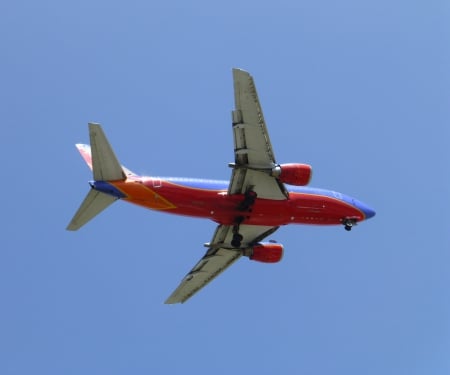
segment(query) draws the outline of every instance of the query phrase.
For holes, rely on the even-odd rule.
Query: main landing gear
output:
[[[242,240],[243,240],[243,236],[242,235],[238,233],[234,233],[233,236],[233,240],[232,238],[231,244],[233,247],[234,248],[240,248]]]
[[[244,199],[237,207],[239,211],[246,211],[251,212],[253,206],[255,202],[257,197],[257,193],[252,190],[248,190],[244,195]]]
[[[238,205],[237,209],[242,212],[251,212],[257,197],[257,193],[250,189],[245,193],[245,194],[242,202]],[[239,228],[241,223],[245,220],[245,216],[237,216],[234,221],[233,232],[233,236],[231,244],[234,248],[240,248],[242,243],[243,237],[239,232]]]
[[[242,216],[238,216],[240,217],[236,217],[234,226],[233,227],[233,237],[231,243],[231,245],[235,248],[240,248],[243,237],[239,232],[239,230],[240,224],[244,221],[244,217]]]
[[[342,222],[346,231],[351,231],[351,230],[356,223],[357,223],[355,219],[343,219]]]

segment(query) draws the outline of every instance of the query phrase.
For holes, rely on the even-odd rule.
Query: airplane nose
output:
[[[365,215],[365,219],[373,218],[372,217],[376,214],[375,210],[374,210],[367,205],[359,201],[356,201],[355,203],[356,207],[362,211]]]

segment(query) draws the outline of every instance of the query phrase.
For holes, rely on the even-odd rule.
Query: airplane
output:
[[[357,223],[373,217],[376,211],[358,200],[338,192],[305,186],[311,181],[312,169],[311,165],[294,163],[277,164],[253,78],[247,71],[233,68],[235,108],[232,112],[232,127],[234,143],[234,163],[229,164],[232,170],[230,181],[188,178],[170,178],[139,176],[120,164],[100,125],[95,123],[89,123],[90,145],[80,144],[75,145],[93,173],[93,180],[89,182],[91,189],[67,227],[71,231],[77,230],[115,201],[121,200],[150,209],[175,214],[209,219],[218,224],[210,242],[204,245],[207,249],[206,253],[185,277],[164,303],[169,304],[184,303],[242,256],[264,263],[276,263],[282,259],[284,246],[273,241],[262,242],[264,238],[270,236],[281,226],[290,224],[341,225],[349,232]]]

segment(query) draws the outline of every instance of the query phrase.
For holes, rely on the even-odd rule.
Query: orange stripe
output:
[[[128,197],[123,199],[132,203],[152,209],[159,210],[173,209],[177,207],[172,203],[151,189],[140,182],[132,181],[119,181],[111,183]]]

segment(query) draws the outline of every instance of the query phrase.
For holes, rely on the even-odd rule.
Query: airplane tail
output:
[[[96,189],[98,186],[102,186],[102,182],[115,181],[124,181],[129,176],[134,175],[132,172],[121,166],[100,125],[99,124],[89,123],[90,145],[78,144],[76,146],[85,161],[92,170],[94,182],[90,184],[92,188],[89,192],[77,211],[66,229],[73,231],[77,230],[105,209],[120,197],[116,194],[108,194]]]

